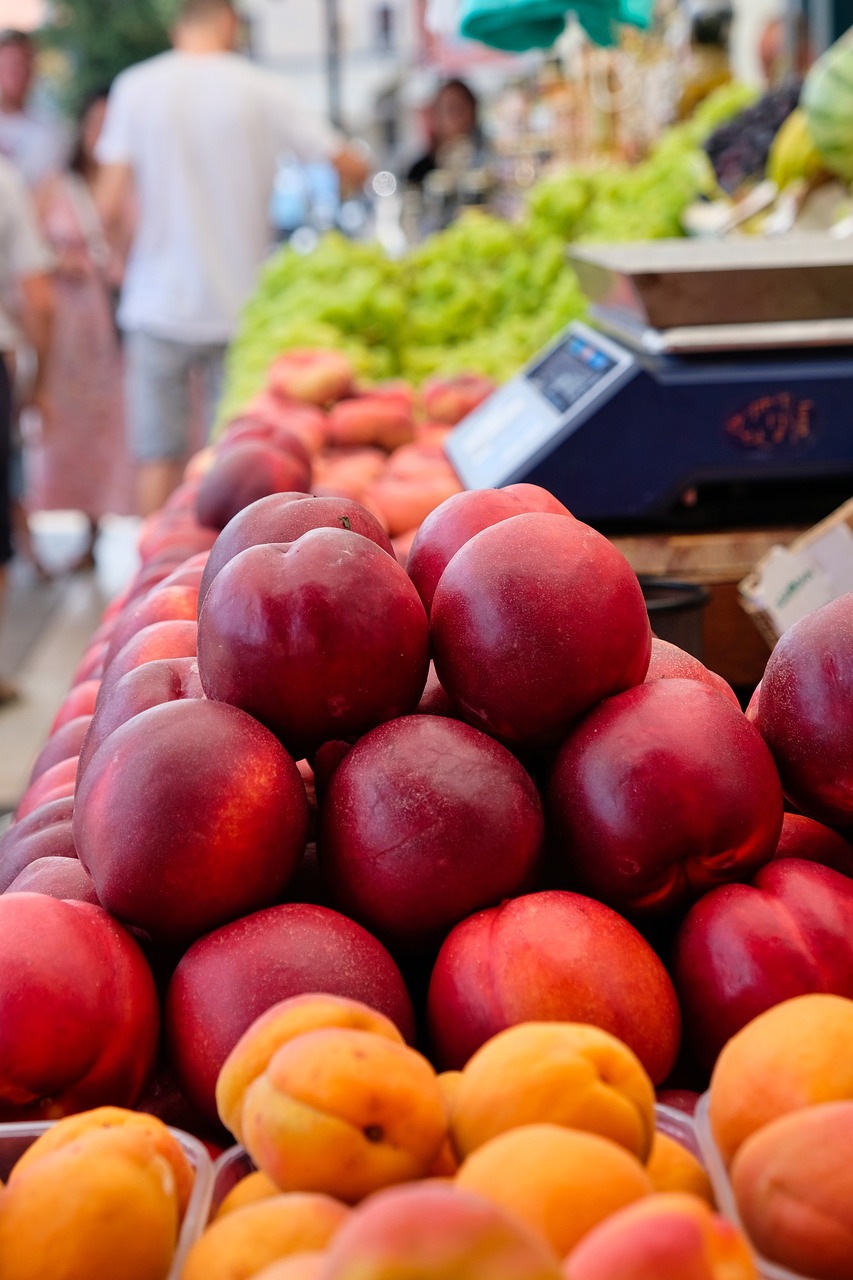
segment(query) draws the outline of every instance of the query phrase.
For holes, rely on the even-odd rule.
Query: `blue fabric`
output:
[[[463,36],[505,51],[521,52],[534,48],[549,48],[563,32],[569,11],[576,13],[587,35],[596,43],[603,46],[613,45],[616,41],[619,23],[626,23],[645,29],[651,22],[655,0],[463,0],[460,31]]]

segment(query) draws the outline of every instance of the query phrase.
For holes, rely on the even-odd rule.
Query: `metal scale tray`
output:
[[[638,351],[653,355],[703,353],[853,345],[853,240],[836,240],[823,234],[766,240],[743,239],[724,241],[673,240],[570,249],[569,257],[592,304],[592,316],[597,326]]]

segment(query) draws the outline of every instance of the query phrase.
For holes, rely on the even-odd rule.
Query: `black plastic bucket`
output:
[[[700,660],[704,662],[704,612],[710,601],[711,595],[708,589],[701,585],[654,577],[640,577],[640,582],[644,595],[652,629],[656,636],[685,650]]]

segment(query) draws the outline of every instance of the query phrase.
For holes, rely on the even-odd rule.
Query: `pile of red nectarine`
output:
[[[442,1069],[462,1069],[492,1036],[527,1021],[589,1023],[626,1044],[658,1089],[701,1090],[724,1044],[755,1017],[790,996],[853,993],[853,667],[853,595],[813,614],[781,640],[747,715],[729,686],[695,659],[653,637],[637,576],[614,546],[535,485],[444,495],[420,513],[405,565],[387,534],[400,529],[366,487],[316,483],[330,438],[404,461],[403,420],[419,430],[404,387],[357,395],[344,361],[286,357],[272,370],[269,392],[187,471],[185,482],[140,533],[140,570],[94,634],[0,851],[0,1120],[52,1118],[96,1104],[146,1107],[193,1131],[221,1141],[214,1091],[221,1067],[253,1020],[282,1000],[316,991],[366,1004]],[[464,382],[427,391],[430,412],[450,420],[486,392]],[[536,1165],[537,1155],[510,1152],[502,1162]]]

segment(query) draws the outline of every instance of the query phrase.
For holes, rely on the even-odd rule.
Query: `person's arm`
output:
[[[342,190],[347,194],[357,191],[370,175],[371,170],[366,146],[347,142],[342,134],[292,96],[287,86],[275,75],[268,73],[268,108],[275,124],[281,150],[294,152],[300,160],[307,162],[326,160],[337,170]]]
[[[342,190],[346,193],[351,193],[357,191],[369,177],[371,170],[364,153],[361,148],[348,144],[331,157],[331,161],[338,173]]]
[[[27,401],[41,411],[43,423],[50,419],[50,407],[46,397],[45,377],[53,339],[54,319],[54,291],[52,277],[47,272],[20,277],[18,282],[21,298],[21,320],[25,336],[37,357],[37,372]]]
[[[123,261],[126,255],[129,241],[128,218],[133,192],[133,172],[130,165],[111,163],[102,166],[98,176],[95,191],[95,198],[105,235],[111,249],[119,261]]]
[[[44,419],[50,417],[45,395],[45,378],[53,334],[54,299],[52,276],[55,261],[39,232],[34,207],[22,180],[17,177],[7,193],[9,222],[8,257],[7,270],[20,295],[21,320],[26,338],[36,353],[38,364],[36,378],[27,401],[42,409]]]

